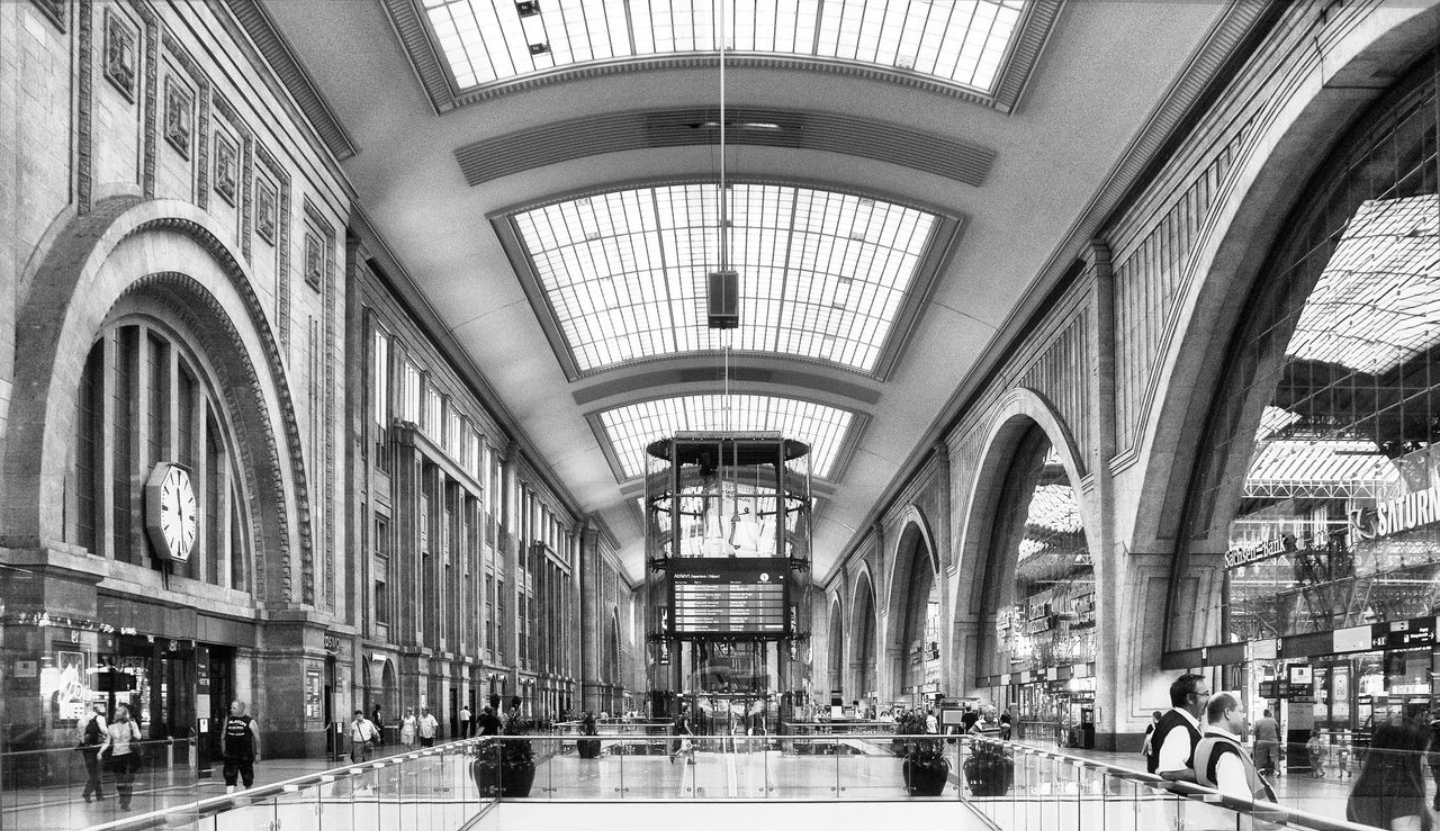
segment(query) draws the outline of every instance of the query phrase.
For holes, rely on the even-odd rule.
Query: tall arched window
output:
[[[864,584],[857,593],[856,602],[855,659],[857,663],[856,679],[859,687],[854,694],[867,696],[878,691],[878,681],[877,670],[878,662],[877,645],[878,631],[873,588],[867,579]]]
[[[843,690],[844,684],[844,626],[842,606],[837,602],[831,605],[828,642],[829,654],[827,678],[828,682],[827,693],[838,690]],[[827,696],[822,703],[830,701]]]
[[[191,469],[199,514],[199,534],[188,561],[174,564],[173,575],[247,592],[251,585],[247,528],[233,442],[223,406],[200,361],[171,329],[152,319],[126,319],[108,327],[94,343],[87,358],[78,387],[76,431],[67,500],[72,515],[65,527],[72,540],[97,555],[144,567],[160,568],[145,531],[143,488],[152,467],[161,462],[177,462]]]
[[[939,691],[941,664],[939,647],[941,618],[939,585],[936,580],[930,551],[922,536],[913,527],[902,540],[902,556],[909,558],[909,585],[903,589],[906,593],[903,624],[901,668],[902,692],[914,695]]]
[[[1042,427],[1032,426],[1019,443],[1000,498],[992,560],[1008,578],[996,585],[996,642],[1003,672],[1035,671],[1092,663],[1095,657],[1094,572],[1076,494],[1061,459]]]
[[[1168,646],[1172,650],[1245,642],[1283,645],[1283,657],[1255,657],[1226,682],[1268,698],[1267,682],[1288,680],[1286,665],[1305,662],[1313,669],[1314,727],[1343,736],[1404,712],[1404,703],[1427,699],[1434,688],[1430,645],[1409,639],[1412,618],[1430,621],[1440,608],[1440,279],[1440,160],[1436,140],[1440,111],[1434,57],[1356,121],[1302,192],[1251,292],[1234,335],[1200,447],[1190,488],[1176,574],[1207,552],[1224,579],[1212,604],[1200,607],[1174,592]],[[1372,640],[1371,626],[1401,636]]]

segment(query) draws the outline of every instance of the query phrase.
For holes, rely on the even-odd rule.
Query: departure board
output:
[[[675,637],[710,635],[744,635],[779,638],[787,635],[788,608],[786,584],[788,561],[782,558],[684,558],[671,561],[671,635]]]

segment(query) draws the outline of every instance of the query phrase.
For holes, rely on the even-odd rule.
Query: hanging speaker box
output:
[[[714,329],[732,329],[738,327],[739,317],[738,272],[731,270],[708,273],[708,327]]]

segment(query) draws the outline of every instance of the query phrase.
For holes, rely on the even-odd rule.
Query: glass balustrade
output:
[[[219,779],[198,778],[187,742],[142,742],[146,762],[137,775],[130,812],[120,812],[112,773],[102,779],[106,800],[87,804],[80,799],[86,780],[82,755],[73,751],[6,754],[0,761],[0,803],[5,826],[33,831],[89,827],[213,829],[459,829],[504,801],[521,798],[531,803],[612,801],[683,802],[727,800],[953,802],[961,813],[978,813],[1002,829],[1066,829],[1120,831],[1163,829],[1258,829],[1285,826],[1316,831],[1358,831],[1364,827],[1339,821],[1332,806],[1322,814],[1230,797],[1193,785],[1167,783],[1150,775],[1091,758],[1015,743],[956,736],[899,736],[876,726],[788,725],[781,735],[710,735],[681,740],[660,725],[605,725],[597,735],[583,735],[567,724],[555,732],[466,740],[324,770],[324,761],[265,760],[257,770],[262,776],[309,763],[311,772],[227,796]]]

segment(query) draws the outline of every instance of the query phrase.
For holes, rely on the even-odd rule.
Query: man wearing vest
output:
[[[1257,770],[1255,763],[1240,743],[1240,734],[1244,729],[1244,717],[1239,703],[1234,696],[1222,692],[1211,698],[1207,706],[1207,725],[1205,733],[1195,750],[1194,767],[1199,784],[1215,789],[1226,795],[1258,801],[1275,802],[1276,797],[1270,785]],[[1256,824],[1256,828],[1272,826]],[[1258,810],[1255,817],[1260,818]]]
[[[1159,749],[1149,757],[1148,771],[1171,781],[1197,781],[1193,761],[1194,750],[1201,738],[1199,718],[1204,714],[1210,694],[1209,685],[1204,676],[1195,674],[1184,674],[1171,684],[1170,691],[1172,709],[1162,716],[1151,738],[1152,747]]]
[[[252,787],[254,779],[254,763],[260,760],[258,722],[245,714],[246,706],[243,701],[233,700],[221,734],[221,751],[223,762],[223,773],[227,794],[234,793],[238,778],[247,790]]]

